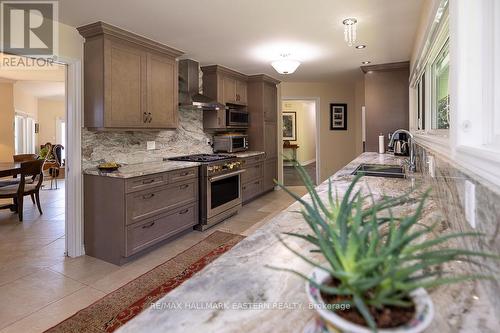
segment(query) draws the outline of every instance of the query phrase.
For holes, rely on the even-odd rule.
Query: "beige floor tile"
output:
[[[119,266],[114,265],[93,257],[85,256],[87,255],[76,258],[69,258],[54,265],[49,267],[49,269],[82,283],[88,285],[115,271],[119,270]]]
[[[67,318],[101,298],[106,294],[90,287],[85,287],[43,308],[0,330],[0,333],[20,333],[18,332],[29,333],[42,332],[48,329]]]
[[[49,270],[42,270],[33,274],[24,277],[4,285],[0,287],[0,317],[0,328],[7,326],[24,317],[44,307],[49,304],[58,300],[84,287],[81,283]]]

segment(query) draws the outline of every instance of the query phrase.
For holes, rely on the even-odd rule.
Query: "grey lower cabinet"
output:
[[[264,170],[265,154],[244,158],[244,166],[245,172],[241,175],[242,189],[242,197],[243,203],[247,203],[258,196],[264,193],[266,190],[264,186]]]
[[[133,256],[145,251],[155,245],[198,224],[198,168],[191,168],[125,179],[102,176],[84,175],[84,238],[86,254],[118,265],[125,263]]]

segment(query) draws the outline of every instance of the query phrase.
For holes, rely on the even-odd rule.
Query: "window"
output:
[[[450,62],[448,42],[446,42],[432,65],[432,81],[433,79],[432,94],[433,98],[432,105],[432,129],[438,130],[449,129],[450,125],[450,104],[449,81],[449,68]]]
[[[24,154],[35,153],[35,120],[29,116],[16,112],[14,126],[14,134],[15,150],[15,154]]]

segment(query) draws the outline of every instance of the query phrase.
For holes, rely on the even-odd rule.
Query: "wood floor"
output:
[[[288,186],[303,186],[303,182],[295,168],[291,166],[284,166],[284,184]],[[314,183],[316,183],[316,161],[305,166],[304,167],[308,174],[310,176]]]
[[[41,192],[41,201],[44,214],[40,216],[35,206],[27,199],[24,210],[25,222],[18,222],[17,215],[3,209],[0,213],[0,333],[13,332],[41,332],[51,327],[102,297],[178,254],[203,239],[216,230],[245,235],[249,235],[256,229],[266,223],[275,215],[290,205],[294,201],[283,191],[275,191],[265,195],[243,207],[239,214],[204,232],[192,231],[124,266],[116,266],[88,256],[69,258],[64,256],[65,241],[64,236],[64,189],[57,190],[45,190]],[[306,190],[302,187],[293,187],[294,191],[302,195]]]

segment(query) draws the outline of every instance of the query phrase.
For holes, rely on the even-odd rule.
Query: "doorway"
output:
[[[318,102],[314,99],[287,99],[282,100],[282,116],[283,132],[282,136],[283,152],[283,181],[286,186],[302,186],[303,182],[293,164],[294,159],[302,165],[314,184],[318,184],[319,164],[318,148],[317,139],[318,135],[317,124],[317,106]]]

